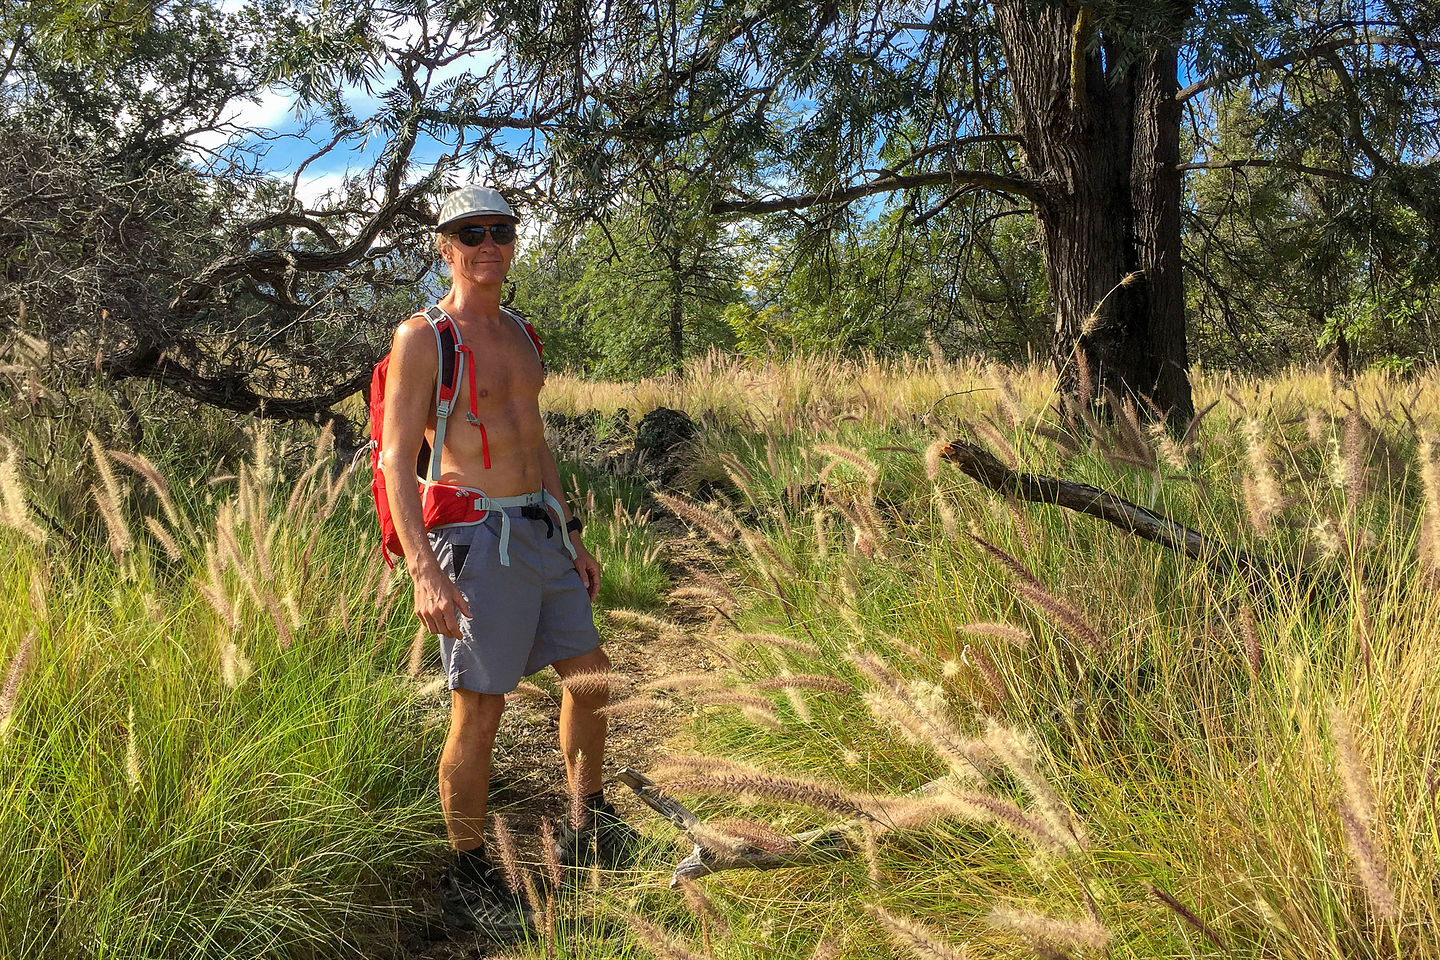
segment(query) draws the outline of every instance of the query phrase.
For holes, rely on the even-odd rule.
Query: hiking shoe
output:
[[[439,884],[442,916],[447,926],[455,930],[481,933],[499,941],[517,940],[534,931],[533,920],[519,896],[510,891],[500,871],[487,863],[488,871],[480,878],[463,877],[452,868],[443,875]]]
[[[560,825],[560,834],[556,841],[555,851],[562,865],[571,867],[586,866],[596,863],[607,869],[616,869],[633,864],[640,845],[640,835],[622,819],[610,803],[606,802],[587,810],[580,828],[575,830],[568,820]]]

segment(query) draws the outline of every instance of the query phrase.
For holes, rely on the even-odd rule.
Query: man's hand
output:
[[[456,638],[460,636],[459,616],[471,617],[471,611],[463,594],[436,564],[416,572],[414,584],[415,611],[427,629],[435,634]]]
[[[585,546],[581,540],[580,533],[571,534],[572,542],[576,549],[577,556],[574,562],[574,568],[578,571],[590,597],[592,603],[597,599],[600,582],[600,567],[598,563]]]

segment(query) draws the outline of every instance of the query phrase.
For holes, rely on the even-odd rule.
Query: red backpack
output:
[[[439,360],[436,388],[436,423],[433,446],[422,437],[416,468],[426,530],[460,519],[448,516],[447,511],[459,510],[468,514],[470,502],[453,497],[429,495],[446,486],[436,482],[441,466],[441,457],[448,418],[452,412],[461,378],[468,373],[470,404],[465,420],[481,430],[483,466],[488,470],[491,465],[484,425],[477,417],[474,369],[469,348],[463,344],[458,327],[450,316],[436,304],[414,316],[425,316],[435,336]],[[369,406],[371,437],[372,494],[380,526],[382,554],[388,564],[404,553],[393,523],[381,462],[386,382],[391,356],[387,353],[375,366],[371,382]],[[520,325],[530,340],[543,367],[543,343],[531,324],[517,313],[502,306],[501,312]]]

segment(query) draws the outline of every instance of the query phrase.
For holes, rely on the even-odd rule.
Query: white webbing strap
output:
[[[441,472],[442,454],[447,422],[462,380],[464,357],[458,350],[455,354],[455,391],[450,400],[441,400],[443,370],[445,363],[444,348],[438,327],[440,321],[448,316],[436,303],[425,310],[424,315],[431,326],[436,340],[438,362],[436,380],[436,422],[430,463],[424,480],[437,481]],[[451,330],[458,346],[461,342],[458,326],[451,320]]]

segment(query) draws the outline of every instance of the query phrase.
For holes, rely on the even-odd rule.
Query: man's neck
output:
[[[449,293],[442,300],[442,304],[451,315],[457,319],[478,320],[497,320],[500,314],[501,288],[498,284],[492,286],[461,282],[453,283]]]

